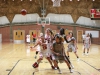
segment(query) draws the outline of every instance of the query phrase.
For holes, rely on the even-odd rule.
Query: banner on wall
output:
[[[91,9],[90,14],[91,21],[92,20],[100,20],[100,9]]]

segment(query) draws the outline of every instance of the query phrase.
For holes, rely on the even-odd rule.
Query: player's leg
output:
[[[52,68],[53,70],[54,68],[52,61],[50,57],[46,57],[46,58],[49,62]]]
[[[65,62],[67,65],[70,71],[70,73],[73,73],[73,71],[69,62],[67,61],[69,60],[65,60]]]
[[[38,62],[36,62],[32,65],[35,69],[36,68],[40,65],[39,64],[43,58],[40,58],[36,61]]]

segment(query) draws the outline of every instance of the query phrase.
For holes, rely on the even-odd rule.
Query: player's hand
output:
[[[31,45],[30,49],[34,48],[32,47]]]
[[[33,51],[33,47],[31,45],[30,50]]]
[[[31,51],[36,50],[35,47],[30,47],[30,49]]]

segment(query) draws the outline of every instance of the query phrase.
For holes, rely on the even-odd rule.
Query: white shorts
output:
[[[37,45],[37,47],[36,51],[40,51],[41,50],[39,45],[38,47]]]
[[[77,51],[75,46],[73,45],[69,45],[68,48],[68,50],[66,51],[71,52],[76,52]]]
[[[56,60],[55,54],[54,56],[52,53],[51,57],[52,55],[52,60]]]
[[[51,48],[52,44],[53,43],[49,43],[48,45],[47,43],[47,54],[49,58],[52,54]]]
[[[30,39],[26,39],[26,42],[30,43]]]
[[[46,57],[45,58],[49,57],[48,56],[47,51],[40,52],[40,56],[39,54],[40,58]]]
[[[52,54],[52,60],[55,60],[60,62],[61,64],[64,60],[65,62],[65,57],[63,56],[57,56]]]
[[[90,48],[90,44],[89,43],[85,43],[84,46],[84,48],[89,49]]]
[[[47,50],[47,54],[46,52],[48,58],[49,57],[53,54],[52,53],[51,50]]]

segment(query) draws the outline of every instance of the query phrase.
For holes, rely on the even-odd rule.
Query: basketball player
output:
[[[30,43],[30,35],[26,35],[26,41],[29,45]]]
[[[86,36],[84,33],[82,36],[83,42],[84,45],[84,39]]]
[[[68,47],[67,54],[69,58],[69,52],[74,52],[74,53],[76,56],[78,61],[79,61],[79,57],[77,53],[78,46],[77,48],[77,46],[75,37],[73,37],[73,33],[71,32],[69,32],[69,33],[66,37],[65,39],[68,44]]]
[[[91,41],[89,33],[85,35],[87,36],[84,38],[84,49],[83,54],[85,54],[85,49],[87,49],[87,54],[85,55],[88,55],[91,42],[90,39]]]
[[[61,28],[59,32],[59,36],[60,34],[63,38],[63,42],[65,45],[66,42],[65,37],[66,37],[65,33],[65,29],[63,28]],[[70,61],[71,60],[67,59],[70,64],[73,69],[74,67]],[[67,43],[69,42],[71,41],[67,41]],[[55,37],[57,35],[56,33]]]
[[[36,46],[35,44],[33,48],[37,46],[38,44],[40,47],[40,51],[39,52],[40,56],[38,60],[36,60],[38,61],[34,63],[33,66],[35,68],[37,68],[39,64],[43,58],[44,57],[50,62],[52,69],[54,68],[51,62],[49,61],[50,59],[48,56],[47,43],[46,45],[45,38],[42,36],[44,35],[42,35],[39,40],[38,39]]]
[[[52,56],[51,58],[52,53],[51,48],[53,44],[54,36],[54,35],[51,29],[49,28],[47,28],[46,31],[45,38],[47,46],[48,56],[48,60],[51,65],[52,65]],[[54,69],[53,65],[52,68]]]
[[[34,44],[36,41],[36,34],[34,34],[32,35],[33,41]]]
[[[56,35],[55,37],[55,41],[56,41],[53,45],[52,50],[53,54],[52,55],[53,63],[54,61],[54,65],[58,70],[60,74],[61,72],[61,71],[59,67],[58,68],[58,63],[56,62],[61,62],[61,64],[64,60],[67,65],[71,73],[73,72],[71,68],[71,64],[69,62],[71,61],[69,61],[67,56],[66,56],[64,47],[63,43],[63,39],[61,35]]]
[[[59,33],[62,37],[65,36],[65,29],[63,28],[61,28],[59,32]]]
[[[38,54],[40,51],[40,46],[38,45],[37,44],[40,39],[41,41],[41,37],[43,37],[43,33],[40,33],[40,36],[37,38],[35,46],[36,45],[37,46],[36,53],[34,54],[36,54],[34,58],[36,59]],[[33,48],[31,47],[30,47],[31,49]]]

